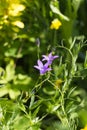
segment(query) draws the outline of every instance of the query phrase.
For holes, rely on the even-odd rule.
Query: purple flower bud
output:
[[[36,44],[39,48],[40,44],[40,39],[38,37],[36,40]]]

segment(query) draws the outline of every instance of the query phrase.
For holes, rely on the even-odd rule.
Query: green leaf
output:
[[[78,9],[80,5],[83,0],[74,0],[72,1],[72,5],[73,7],[75,12],[77,12]]]
[[[31,95],[31,99],[29,107],[30,109],[34,103],[35,97],[35,95],[33,94]]]
[[[40,109],[40,106],[38,106],[33,113],[33,118],[36,117]]]
[[[10,80],[14,79],[15,69],[14,65],[14,61],[12,60],[10,60],[10,61],[6,67],[6,71],[5,78],[6,81],[12,81]]]
[[[23,103],[19,103],[18,105],[19,109],[25,113],[26,113],[26,109]]]
[[[0,88],[0,97],[2,97],[7,94],[8,94],[9,89],[8,86],[2,86],[4,87]]]
[[[87,50],[86,53],[84,64],[84,67],[87,68]]]
[[[31,108],[32,110],[38,107],[39,105],[40,107],[40,104],[44,101],[42,100],[37,100],[39,101],[35,101]]]
[[[10,89],[9,91],[9,95],[11,99],[15,100],[20,94],[20,91],[16,89]]]
[[[28,91],[32,88],[33,84],[31,77],[30,77],[27,75],[19,74],[15,76],[13,82],[12,88],[13,88],[24,91]]]
[[[60,18],[64,20],[69,21],[69,18],[61,13],[59,9],[53,5],[51,4],[50,3],[50,7],[53,13],[58,14],[59,17],[60,15]]]

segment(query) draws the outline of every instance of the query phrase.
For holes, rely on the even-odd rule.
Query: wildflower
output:
[[[9,15],[14,16],[16,16],[20,14],[20,12],[24,10],[25,8],[25,6],[21,4],[12,3],[9,7]]]
[[[53,60],[59,57],[57,55],[53,56],[52,53],[52,51],[48,56],[44,55],[41,56],[43,57],[42,61],[47,61],[48,65],[51,65]]]
[[[83,129],[79,129],[82,130],[87,130],[87,124]]]
[[[61,86],[61,85],[63,81],[62,79],[57,79],[55,82],[56,88]]]
[[[54,19],[51,24],[50,29],[53,29],[58,30],[59,28],[62,24],[58,19]]]
[[[20,28],[24,28],[24,23],[20,21],[16,21],[12,23],[14,25]]]
[[[50,68],[49,67],[47,63],[43,65],[42,61],[38,60],[37,63],[39,65],[35,65],[34,67],[39,70],[41,75],[47,72],[48,71],[53,70]]]

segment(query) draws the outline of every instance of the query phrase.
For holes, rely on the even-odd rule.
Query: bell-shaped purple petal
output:
[[[53,69],[49,68],[49,64],[47,63],[43,65],[42,61],[38,60],[37,63],[39,65],[36,65],[33,67],[39,70],[41,75],[47,72],[48,71],[52,70]]]
[[[49,60],[48,56],[44,55],[41,56],[43,57],[42,61]]]
[[[59,57],[60,56],[55,55],[55,56],[52,55],[52,51],[51,54],[50,52],[48,56],[44,55],[41,56],[43,57],[42,61],[47,61],[49,65],[51,65],[53,60]]]
[[[43,66],[43,65],[42,61],[38,60],[37,63],[40,68],[44,67]]]

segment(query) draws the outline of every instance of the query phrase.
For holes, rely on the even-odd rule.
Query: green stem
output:
[[[53,41],[53,45],[54,47],[57,42],[57,33],[55,29],[54,32],[54,37]]]

